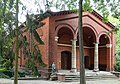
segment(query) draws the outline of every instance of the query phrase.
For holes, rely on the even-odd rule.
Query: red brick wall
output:
[[[59,69],[61,69],[61,52],[63,51],[67,51],[71,52],[72,50],[72,48],[70,47],[58,46],[57,51],[56,60],[55,58],[56,62],[56,67]]]
[[[39,46],[42,56],[43,61],[47,64],[49,64],[49,18],[47,18],[42,21],[46,23],[45,24],[43,27],[37,29],[37,32],[41,32],[39,34],[41,37],[44,43],[43,45],[39,45]]]

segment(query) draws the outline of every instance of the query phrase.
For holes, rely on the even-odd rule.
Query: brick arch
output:
[[[106,35],[108,37],[109,41],[109,43],[111,43],[111,39],[109,34],[105,31],[101,31],[103,32],[100,32],[97,38],[97,42],[99,42],[99,40],[102,35]]]
[[[104,48],[99,48],[99,66],[100,64],[99,68],[105,70],[110,70],[111,66],[110,67],[111,61],[111,48],[109,47],[102,47]],[[97,40],[98,43],[101,44],[100,41],[101,36],[103,35],[107,36],[107,40],[108,44],[111,44],[111,40],[110,35],[105,31],[103,31],[99,33]],[[105,43],[104,46],[106,45]],[[104,42],[104,41],[103,40],[103,42]]]
[[[96,41],[97,41],[98,34],[96,30],[92,25],[85,23],[84,23],[82,27],[85,28],[83,27],[87,27],[91,29],[94,33]],[[78,29],[78,27],[75,33],[75,39],[77,39]]]
[[[71,31],[74,39],[74,33],[75,35],[74,29],[71,25],[64,23],[60,23],[62,24],[58,24],[55,28],[55,35],[57,36],[58,33],[61,28],[65,27],[71,30]]]
[[[68,52],[72,53],[71,50],[67,49],[62,49],[60,52],[60,53],[65,51]]]

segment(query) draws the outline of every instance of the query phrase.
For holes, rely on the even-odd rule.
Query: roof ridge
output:
[[[70,14],[77,13],[77,9],[75,10],[67,10],[54,12],[50,10],[46,11],[48,13],[52,15],[50,16],[56,16]],[[103,22],[102,19],[103,17],[98,13],[94,10],[91,12],[90,13],[92,14]],[[115,28],[115,27],[112,23],[108,21],[107,23],[104,23],[113,28]]]

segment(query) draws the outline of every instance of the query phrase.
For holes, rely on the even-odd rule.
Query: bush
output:
[[[25,71],[24,70],[20,70],[19,72],[18,70],[19,77],[25,77]]]
[[[7,75],[5,75],[5,74],[0,72],[0,78],[11,78]]]
[[[1,68],[0,71],[0,75],[2,75],[1,78],[3,75],[3,79],[5,76],[5,78],[9,78],[13,77],[13,71],[12,70],[8,70],[5,68]]]
[[[120,53],[116,53],[116,61],[120,61]]]
[[[115,71],[116,71],[120,72],[120,61],[116,61],[115,67]]]

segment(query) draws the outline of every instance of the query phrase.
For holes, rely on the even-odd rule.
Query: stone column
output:
[[[92,70],[96,72],[99,71],[99,67],[98,54],[98,43],[95,43],[94,54],[94,70]]]
[[[76,40],[72,40],[72,67],[71,72],[76,72],[77,71],[76,68]]]

